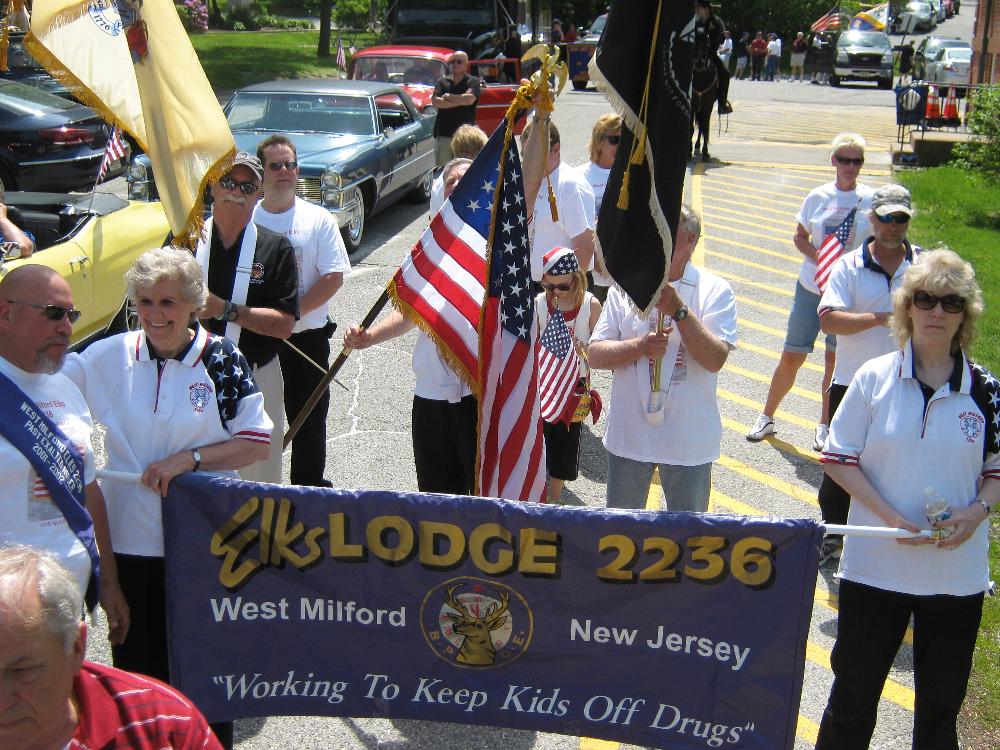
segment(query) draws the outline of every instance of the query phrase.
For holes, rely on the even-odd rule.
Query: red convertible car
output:
[[[454,51],[449,48],[406,45],[373,46],[357,52],[352,59],[349,75],[349,79],[390,82],[401,86],[410,96],[419,111],[425,112],[432,107],[432,98],[435,81],[448,72],[447,61]],[[470,72],[484,80],[476,112],[476,124],[490,135],[499,124],[514,97],[521,76],[520,61],[511,57],[470,61]],[[515,133],[520,133],[524,125],[524,117],[516,125]]]

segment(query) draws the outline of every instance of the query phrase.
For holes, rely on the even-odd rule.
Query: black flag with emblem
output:
[[[694,44],[694,0],[633,0],[613,3],[589,73],[623,119],[622,136],[598,216],[597,237],[607,270],[616,282],[640,309],[649,312],[666,280],[681,204],[691,136],[690,90]]]

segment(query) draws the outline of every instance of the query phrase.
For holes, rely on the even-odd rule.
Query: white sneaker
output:
[[[815,431],[815,433],[813,449],[818,452],[822,452],[825,448],[825,444],[829,434],[829,427],[825,424],[817,424]]]
[[[754,426],[746,435],[746,439],[752,442],[756,442],[760,441],[770,434],[774,434],[776,430],[774,419],[762,413],[758,417]]]

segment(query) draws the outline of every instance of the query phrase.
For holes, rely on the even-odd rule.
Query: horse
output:
[[[691,113],[691,128],[693,136],[695,125],[697,125],[698,132],[692,155],[696,155],[700,147],[702,161],[709,161],[710,157],[708,149],[710,124],[718,93],[718,69],[710,53],[698,55],[694,63],[692,78]]]

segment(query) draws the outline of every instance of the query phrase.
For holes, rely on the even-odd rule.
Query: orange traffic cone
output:
[[[943,118],[950,122],[959,122],[959,117],[957,96],[954,87],[950,87],[944,101]]]
[[[972,93],[972,89],[966,89],[965,97],[959,100],[959,114],[960,124],[968,125],[968,121],[973,109]]]
[[[933,121],[940,120],[941,116],[940,102],[937,90],[935,86],[929,86],[928,89],[925,117],[926,121]]]

